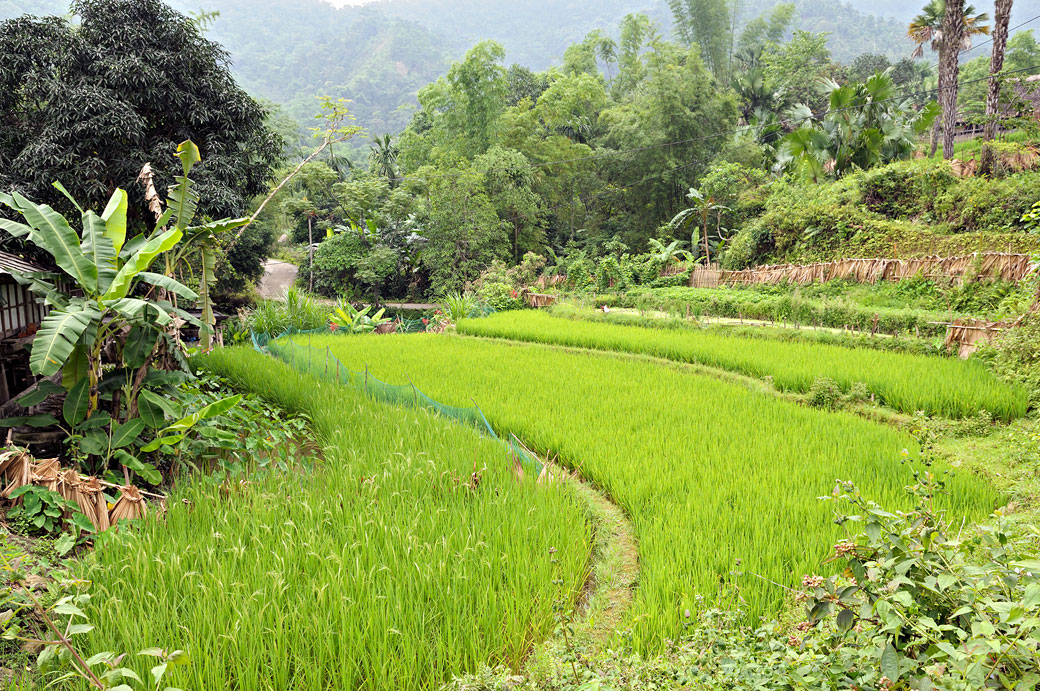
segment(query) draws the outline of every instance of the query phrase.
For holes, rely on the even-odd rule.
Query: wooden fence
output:
[[[951,278],[959,281],[985,279],[1018,282],[1026,278],[1033,269],[1030,255],[992,252],[949,257],[929,257],[913,259],[847,259],[803,265],[772,265],[737,271],[721,271],[718,279],[719,283],[772,284],[786,282],[803,284],[843,279],[864,283],[875,283],[885,280],[899,281],[921,275],[927,278]],[[701,281],[710,282],[709,272],[702,272]],[[694,286],[694,274],[689,285]]]

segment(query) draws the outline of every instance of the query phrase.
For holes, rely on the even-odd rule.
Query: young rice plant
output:
[[[294,690],[357,689],[435,689],[452,677],[487,663],[518,667],[534,643],[551,633],[557,587],[575,595],[585,579],[591,539],[580,502],[566,485],[538,485],[530,478],[519,482],[501,445],[481,437],[471,429],[425,412],[383,405],[348,387],[326,384],[249,349],[222,349],[205,358],[205,367],[293,412],[307,414],[326,452],[317,469],[264,474],[233,485],[188,480],[172,497],[166,514],[121,530],[99,545],[84,576],[94,583],[88,655],[103,650],[126,650],[144,640],[188,651],[192,664],[174,671],[173,684],[187,689]]]
[[[860,381],[885,404],[907,414],[919,411],[951,418],[971,417],[985,409],[997,419],[1008,420],[1023,416],[1028,408],[1028,396],[1023,387],[1002,382],[978,362],[803,342],[779,342],[775,340],[682,330],[664,330],[566,319],[532,311],[496,313],[484,319],[464,321],[457,327],[462,334],[643,354],[681,362],[697,363],[739,372],[754,377],[771,376],[776,386],[783,390],[806,392],[819,377],[830,377],[845,391]]]
[[[620,356],[440,335],[398,335],[374,338],[314,334],[285,339],[297,364],[324,359],[327,347],[346,366],[393,384],[412,383],[431,397],[447,405],[479,405],[500,436],[511,432],[538,450],[555,454],[606,491],[632,518],[639,542],[640,582],[630,622],[635,646],[648,651],[681,634],[685,610],[701,607],[698,595],[710,602],[742,606],[749,617],[775,612],[785,591],[752,574],[792,587],[801,575],[816,570],[842,532],[819,497],[830,493],[838,479],[853,480],[867,496],[893,507],[907,504],[904,488],[913,478],[901,458],[918,456],[911,437],[848,413],[821,412],[674,366]],[[998,503],[997,492],[971,476],[949,476],[951,514],[971,518],[987,515]],[[729,599],[736,585],[743,603]]]

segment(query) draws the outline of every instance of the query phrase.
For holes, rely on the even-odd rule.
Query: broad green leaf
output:
[[[81,422],[76,426],[76,430],[80,432],[88,430],[92,430],[109,427],[111,423],[111,415],[106,411],[96,411],[91,417]]]
[[[880,665],[882,674],[894,682],[900,678],[900,668],[899,661],[900,657],[898,652],[889,642],[884,649],[881,656]]]
[[[118,449],[128,445],[138,438],[145,428],[145,422],[142,418],[138,417],[121,424],[112,434],[111,445],[113,449]]]
[[[116,251],[110,238],[106,236],[104,221],[92,211],[87,211],[82,215],[83,237],[81,249],[85,256],[95,265],[97,272],[97,291],[103,293],[111,282],[116,272]]]
[[[64,388],[46,379],[41,381],[37,384],[35,389],[16,398],[15,402],[24,407],[28,408],[39,404],[52,395],[66,392]]]
[[[6,428],[19,426],[38,427],[49,427],[58,424],[58,420],[53,415],[47,414],[36,414],[38,415],[5,418],[0,420],[0,428]]]
[[[133,327],[127,337],[122,354],[124,364],[129,368],[135,369],[144,365],[148,357],[155,347],[160,335],[158,331],[149,325],[138,324]]]
[[[193,191],[193,182],[188,178],[180,176],[176,185],[170,187],[167,192],[169,208],[173,211],[172,216],[175,220],[174,227],[180,229],[187,227],[196,215],[199,198]]]
[[[158,687],[167,670],[167,663],[161,663],[161,664],[154,666],[150,671],[156,686]]]
[[[129,320],[144,319],[153,320],[160,325],[168,324],[171,320],[170,316],[153,302],[141,299],[124,297],[113,301],[105,301],[106,306]]]
[[[79,381],[87,376],[88,366],[88,362],[87,347],[81,343],[75,345],[66,362],[62,369],[62,386],[66,389],[70,389]]]
[[[150,453],[156,451],[162,446],[171,446],[177,444],[185,438],[185,434],[181,433],[176,435],[160,437],[141,448],[141,452]]]
[[[200,244],[202,271],[199,300],[201,308],[201,321],[206,325],[200,334],[203,351],[208,351],[212,345],[212,337],[215,324],[211,294],[211,289],[215,283],[216,249],[215,242],[212,238],[208,238]]]
[[[138,252],[145,244],[149,238],[144,233],[140,233],[127,240],[119,253],[120,260],[124,261]]]
[[[236,229],[249,223],[250,218],[236,218],[234,219],[223,219],[196,226],[192,226],[185,229],[185,238],[194,239],[201,236],[209,235],[216,236],[228,231]]]
[[[81,206],[69,191],[65,188],[61,182],[56,181],[51,184],[52,186],[62,193],[73,205],[82,215],[84,212]]]
[[[151,272],[141,272],[138,276],[141,281],[157,286],[187,299],[192,300],[198,299],[199,295],[189,288],[173,278],[164,275]]]
[[[16,238],[29,237],[35,244],[39,244],[38,240],[38,236],[34,230],[29,226],[9,219],[0,218],[0,228]]]
[[[80,249],[80,239],[65,219],[48,205],[36,205],[15,192],[13,197],[23,206],[22,213],[28,223],[38,231],[44,247],[52,256],[59,267],[75,280],[78,286],[89,292],[95,291],[97,287],[97,270],[95,265],[90,262]]]
[[[128,293],[134,278],[140,273],[147,270],[158,255],[174,247],[180,240],[183,234],[181,230],[175,228],[147,241],[119,270],[109,288],[103,296],[103,300],[112,300],[126,297]]]
[[[162,476],[152,465],[144,463],[134,456],[122,449],[117,449],[113,455],[123,466],[133,471],[140,477],[150,484],[155,485],[159,484],[162,480]]]
[[[188,430],[200,421],[213,418],[222,414],[228,411],[237,405],[241,401],[242,395],[235,395],[212,403],[202,408],[198,411],[177,421],[169,426],[164,430],[164,434]]]
[[[165,409],[160,402],[161,398],[152,392],[144,390],[139,394],[138,401],[138,409],[142,419],[144,420],[147,426],[153,429],[157,429],[161,427],[165,424],[166,418]]]
[[[68,296],[60,292],[53,283],[57,276],[47,272],[20,272],[9,268],[7,272],[21,285],[25,286],[32,292],[45,298],[46,303],[50,306],[60,308],[65,306],[68,302]]]
[[[125,191],[117,188],[111,197],[101,217],[105,224],[105,236],[109,238],[117,255],[119,254],[126,240],[128,197]]]
[[[176,154],[181,161],[184,176],[189,175],[192,167],[201,161],[201,154],[197,146],[190,140],[186,140],[178,145]]]
[[[57,614],[72,616],[77,616],[85,619],[86,615],[75,605],[70,602],[64,602],[55,606],[52,611]]]
[[[86,418],[90,395],[89,384],[89,380],[85,378],[79,381],[67,394],[63,407],[63,417],[70,426],[75,426],[81,422]]]
[[[50,376],[60,371],[72,354],[77,343],[92,321],[98,317],[98,313],[91,310],[80,309],[76,311],[70,310],[54,310],[45,317],[33,342],[30,360],[30,367],[33,373],[39,376]]]

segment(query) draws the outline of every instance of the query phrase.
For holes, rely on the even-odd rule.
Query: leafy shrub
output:
[[[915,160],[898,162],[862,173],[861,178],[863,203],[869,210],[891,218],[904,218],[918,215],[927,211],[936,195],[958,182],[947,161],[937,162],[929,160]]]
[[[504,311],[524,308],[524,303],[515,289],[506,283],[495,282],[493,283],[486,283],[476,290],[475,296],[479,301],[496,311]]]
[[[1009,231],[1021,228],[1021,217],[1029,211],[1037,196],[1037,189],[1040,173],[1022,173],[999,179],[977,177],[965,178],[934,197],[932,216],[935,221],[949,224],[954,232],[963,232],[984,230],[993,231]]]
[[[1030,313],[1023,320],[1019,326],[1002,332],[991,347],[986,347],[980,350],[978,356],[988,361],[995,372],[1010,380],[1019,382],[1025,385],[1034,404],[1040,402],[1040,313]]]
[[[330,297],[337,297],[346,285],[353,282],[358,265],[366,256],[366,249],[360,237],[356,233],[345,232],[336,234],[322,242],[314,252],[313,264],[314,274],[314,292]],[[309,266],[304,265],[299,274],[299,281],[308,281],[310,276]]]
[[[930,689],[938,691],[1033,688],[1040,677],[1040,616],[1040,561],[1028,558],[1028,542],[1011,535],[998,513],[994,523],[966,533],[959,522],[950,523],[933,510],[933,498],[944,482],[929,471],[917,473],[913,490],[918,504],[912,512],[893,514],[863,499],[851,483],[840,483],[831,499],[843,505],[834,519],[841,524],[862,525],[862,530],[835,545],[833,560],[840,564],[839,577],[806,576],[796,598],[805,603],[805,619],[793,627],[774,622],[750,634],[716,611],[705,618],[711,627],[695,626],[691,649],[710,638],[713,650],[693,673],[713,681],[717,688]]]
[[[870,400],[871,395],[867,384],[863,382],[854,382],[850,387],[845,397],[845,401],[852,403],[864,403]]]
[[[814,407],[828,409],[832,409],[836,408],[841,400],[841,391],[837,383],[832,379],[828,377],[817,377],[813,382],[808,393],[808,403]]]

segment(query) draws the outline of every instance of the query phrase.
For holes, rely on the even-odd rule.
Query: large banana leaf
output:
[[[211,289],[216,281],[215,273],[216,261],[216,243],[214,238],[209,237],[200,244],[200,249],[202,264],[202,274],[200,282],[200,289],[199,300],[201,308],[201,321],[205,324],[205,328],[200,333],[201,344],[204,351],[208,351],[212,346],[212,339],[215,323],[211,294]]]
[[[149,272],[141,272],[137,277],[143,282],[151,284],[190,300],[195,300],[199,298],[199,294],[189,288],[171,277],[160,274]]]
[[[110,199],[101,217],[106,226],[105,234],[111,241],[117,256],[126,240],[128,196],[125,191],[117,188]]]
[[[128,320],[134,320],[153,316],[155,322],[160,325],[167,325],[171,320],[171,316],[152,302],[135,298],[122,298],[117,300],[104,302],[105,306],[116,312]]]
[[[128,294],[134,278],[140,273],[148,269],[157,256],[175,246],[180,240],[183,234],[180,229],[174,228],[146,242],[119,270],[102,299],[106,301],[123,298]]]
[[[236,229],[249,223],[250,218],[237,218],[233,219],[224,219],[207,223],[202,225],[192,226],[185,229],[185,236],[188,241],[207,235],[219,235],[225,232]]]
[[[188,177],[177,178],[177,184],[169,188],[167,193],[169,208],[173,210],[174,225],[178,228],[186,228],[191,222],[196,214],[199,198],[192,188],[193,183]]]
[[[71,389],[79,382],[86,379],[88,370],[88,359],[87,348],[84,344],[80,343],[75,345],[65,364],[62,369],[62,386],[67,389]]]
[[[74,304],[63,310],[54,310],[45,317],[33,342],[30,360],[30,367],[33,373],[39,376],[49,376],[58,372],[70,357],[77,342],[93,320],[101,317],[98,312],[79,303]]]
[[[52,283],[53,274],[42,272],[21,272],[8,268],[8,273],[21,285],[26,286],[29,291],[44,297],[47,305],[53,308],[62,308],[68,303],[68,296],[58,290]]]
[[[56,264],[75,280],[78,286],[90,292],[96,291],[97,285],[97,268],[83,253],[80,248],[80,239],[65,219],[48,205],[36,205],[15,192],[13,196],[19,205],[22,213],[28,223],[37,230],[44,247],[53,257]]]
[[[82,214],[83,236],[81,250],[89,261],[93,262],[97,271],[97,291],[101,293],[105,292],[116,274],[116,250],[111,239],[106,234],[106,225],[102,218],[92,211],[88,210]]]

